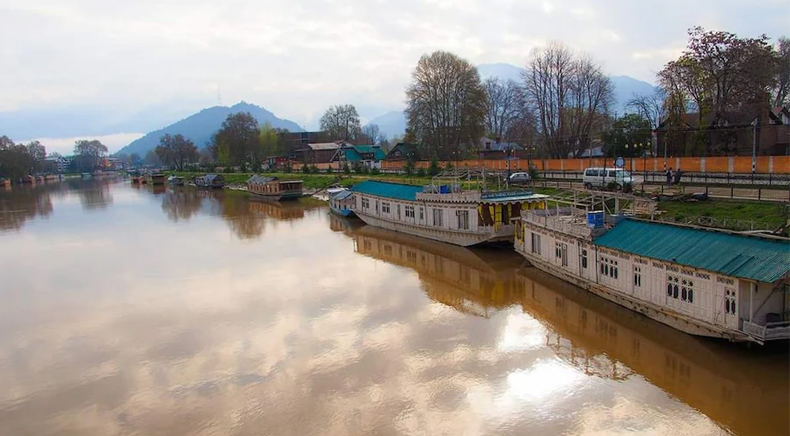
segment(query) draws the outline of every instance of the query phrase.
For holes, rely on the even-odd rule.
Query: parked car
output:
[[[509,184],[515,185],[522,184],[527,184],[531,182],[531,178],[528,172],[515,172],[510,175],[509,179]]]
[[[627,171],[621,168],[587,168],[584,173],[583,178],[583,183],[586,189],[591,189],[596,188],[601,189],[605,189],[614,184],[615,189],[620,190],[630,190],[634,181],[632,175]]]

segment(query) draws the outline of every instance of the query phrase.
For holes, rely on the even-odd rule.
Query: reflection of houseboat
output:
[[[268,177],[255,175],[249,178],[246,183],[248,192],[256,197],[272,201],[278,201],[296,199],[303,195],[303,182],[299,180],[281,180],[276,177]]]
[[[688,227],[683,227],[625,218],[621,215],[604,216],[604,212],[589,212],[577,203],[570,207],[555,210],[529,210],[522,214],[516,234],[515,248],[536,267],[628,308],[690,334],[762,343],[766,341],[790,338],[790,285],[790,241]]]
[[[184,178],[179,176],[171,175],[173,176],[168,177],[167,181],[169,185],[174,186],[184,186]]]
[[[296,220],[304,218],[305,208],[300,205],[294,205],[280,204],[269,202],[249,202],[249,211],[260,213],[272,218],[279,220]]]
[[[330,226],[330,230],[337,232],[342,232],[348,234],[352,233],[361,226],[366,226],[360,220],[352,219],[333,214],[329,214]]]
[[[11,185],[11,181],[8,179],[6,179],[0,178],[0,187],[9,188]]]
[[[225,180],[223,176],[218,174],[205,174],[207,175],[196,177],[194,178],[194,182],[197,187],[207,188],[212,189],[222,189],[225,184]]]
[[[444,185],[438,178],[429,187],[374,181],[366,181],[351,187],[354,194],[353,212],[368,224],[401,232],[463,246],[469,246],[485,242],[512,241],[515,227],[511,222],[511,218],[518,217],[523,209],[545,208],[545,196],[526,191],[487,192],[481,190],[461,189],[461,180],[457,178]]]
[[[354,213],[352,209],[354,202],[353,192],[347,189],[345,189],[333,193],[329,193],[329,206],[331,211],[336,214],[346,217],[350,216]]]
[[[644,379],[706,415],[734,434],[782,434],[790,422],[786,412],[790,406],[790,398],[787,394],[790,378],[786,369],[786,353],[772,353],[767,350],[746,350],[690,336],[658,323],[648,322],[639,314],[612,303],[533,268],[518,269],[519,257],[508,253],[458,247],[366,226],[354,232],[355,249],[358,253],[416,271],[427,297],[464,313],[486,316],[498,310],[519,306],[525,318],[537,320],[521,340],[549,347],[555,356],[581,373],[605,380],[624,382],[631,378]]]

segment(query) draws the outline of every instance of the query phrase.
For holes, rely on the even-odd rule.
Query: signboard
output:
[[[616,159],[615,166],[618,168],[622,168],[624,165],[624,161],[623,157],[619,157]]]

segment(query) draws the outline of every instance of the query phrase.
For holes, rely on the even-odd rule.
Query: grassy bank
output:
[[[376,180],[415,184],[426,184],[430,182],[430,177],[422,177],[388,174],[371,175],[359,174],[351,174],[349,175],[340,173],[326,174],[282,173],[264,173],[265,176],[277,177],[282,180],[303,180],[305,189],[321,189],[335,183],[345,186],[350,186],[364,180]],[[221,173],[228,184],[244,184],[253,174],[251,173]],[[200,176],[206,174],[201,172],[171,172],[167,174],[174,174],[183,177],[188,180],[195,176]]]
[[[748,224],[753,223],[755,229],[776,229],[787,221],[786,205],[766,202],[750,202],[719,200],[710,200],[701,202],[690,202],[670,201],[660,202],[659,207],[662,212],[662,218],[667,218],[679,222],[687,222],[691,220],[707,219],[712,222],[715,226],[735,230],[749,230]]]

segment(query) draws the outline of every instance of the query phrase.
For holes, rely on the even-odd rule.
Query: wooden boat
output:
[[[289,181],[280,180],[276,177],[268,177],[253,175],[246,183],[248,192],[258,198],[273,201],[293,200],[303,196],[303,182],[300,180],[287,180]]]
[[[194,184],[198,187],[212,189],[222,189],[225,185],[225,180],[223,176],[219,174],[206,174],[206,175],[194,178],[193,180]]]
[[[184,178],[179,176],[169,176],[167,180],[168,184],[174,186],[184,186]]]
[[[164,185],[165,183],[165,175],[161,173],[154,173],[152,174],[147,174],[146,179],[147,183],[154,185]]]
[[[352,216],[354,213],[352,209],[354,201],[353,194],[350,190],[344,189],[335,192],[329,195],[329,203],[330,211],[338,215],[346,217]]]
[[[476,181],[474,186],[470,181],[472,174],[469,169],[467,174],[458,173],[446,174],[434,179],[429,187],[377,181],[365,181],[352,187],[354,197],[353,212],[367,224],[457,245],[468,246],[490,242],[512,242],[515,234],[515,226],[511,219],[519,216],[521,211],[527,209],[545,208],[547,196],[534,193],[526,190],[490,191],[485,190],[485,172],[482,181]],[[468,189],[462,189],[462,182],[470,185]]]

